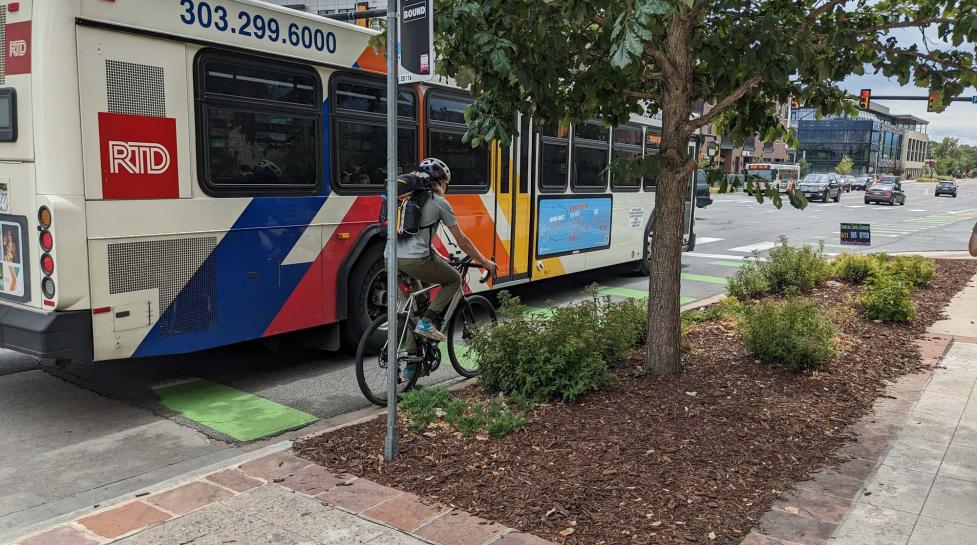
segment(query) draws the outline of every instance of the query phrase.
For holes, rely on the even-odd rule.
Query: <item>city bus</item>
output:
[[[800,177],[800,167],[795,164],[767,163],[756,163],[747,165],[747,174],[753,181],[755,185],[760,185],[763,189],[772,188],[776,188],[781,192],[787,191],[789,187],[796,185]]]
[[[0,343],[5,348],[54,360],[108,360],[185,353],[286,334],[297,344],[335,350],[343,339],[355,341],[371,319],[384,311],[383,237],[377,220],[386,176],[385,61],[368,43],[376,31],[253,0],[60,0],[0,0],[0,42],[5,48],[0,70],[0,236],[4,247],[0,288]],[[609,161],[657,153],[661,122],[647,115],[616,128],[596,122],[542,125],[532,118],[518,118],[519,134],[505,150],[497,143],[474,149],[463,141],[465,111],[473,98],[447,80],[430,84],[402,86],[397,95],[400,169],[409,169],[427,155],[444,159],[454,172],[449,197],[461,225],[485,255],[497,256],[499,277],[486,289],[497,289],[602,267],[630,264],[646,272],[655,200],[655,181],[612,177]],[[694,245],[691,179],[685,245]],[[454,251],[453,241],[442,231],[434,242],[440,252]]]

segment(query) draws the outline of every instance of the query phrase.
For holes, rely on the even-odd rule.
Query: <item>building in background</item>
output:
[[[911,115],[893,115],[887,107],[872,102],[868,111],[861,111],[854,117],[838,115],[817,119],[813,108],[798,108],[791,117],[791,126],[797,130],[798,144],[798,157],[805,157],[811,168],[811,172],[832,172],[846,154],[853,160],[853,174],[878,174],[889,173],[898,174],[910,179],[924,173],[928,142],[927,129],[928,121]]]
[[[719,147],[716,162],[727,174],[740,174],[745,171],[748,164],[755,163],[795,163],[795,154],[785,141],[764,142],[759,136],[747,139],[741,146],[737,146],[730,138],[718,134],[715,126],[710,125],[701,129],[706,141],[700,158],[704,158],[708,147],[714,145]],[[788,127],[790,113],[790,106],[785,104],[777,106],[779,116],[784,127]],[[703,112],[708,112],[711,108],[706,104]]]
[[[306,0],[301,2],[294,0],[264,0],[275,4],[321,15],[327,15],[357,10],[357,4],[363,3],[367,4],[367,9],[387,8],[387,0]]]

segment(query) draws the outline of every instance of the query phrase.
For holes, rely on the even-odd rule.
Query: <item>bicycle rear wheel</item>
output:
[[[387,352],[388,324],[386,316],[381,316],[372,322],[361,337],[356,354],[356,374],[357,382],[364,396],[372,403],[379,406],[387,406],[387,380],[388,358]],[[419,349],[412,328],[404,334],[404,323],[402,315],[396,324],[399,339],[401,339],[396,363],[398,367],[398,395],[412,388],[417,381],[419,373],[414,371],[412,378],[406,379],[404,369],[410,364],[415,370],[421,368],[420,358],[414,355]]]
[[[470,345],[471,340],[475,332],[497,322],[497,316],[494,308],[489,300],[481,296],[476,295],[468,297],[461,303],[452,317],[447,329],[447,344],[449,359],[454,369],[461,375],[468,378],[474,377],[479,374],[478,364]]]

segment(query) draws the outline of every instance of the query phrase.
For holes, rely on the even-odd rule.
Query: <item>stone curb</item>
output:
[[[160,487],[153,494],[141,493],[135,499],[91,512],[39,533],[21,538],[16,545],[105,545],[137,534],[152,527],[171,522],[205,507],[249,492],[263,486],[281,487],[370,521],[389,527],[435,545],[554,545],[548,541],[492,522],[451,507],[423,501],[420,497],[349,475],[333,473],[323,467],[284,451],[280,451],[228,465],[180,483],[170,483],[170,488]]]
[[[927,333],[917,343],[920,349],[925,370],[919,374],[905,376],[889,386],[886,395],[877,399],[872,412],[851,426],[848,430],[858,435],[857,440],[842,447],[837,454],[849,460],[835,466],[825,467],[813,474],[811,480],[795,483],[794,488],[783,495],[763,517],[756,528],[742,541],[740,545],[827,545],[836,529],[857,497],[861,495],[866,482],[881,464],[895,439],[953,341],[970,342],[972,339]]]

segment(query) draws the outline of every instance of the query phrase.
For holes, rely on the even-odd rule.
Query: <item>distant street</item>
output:
[[[234,456],[257,445],[242,445],[196,421],[180,416],[160,402],[159,387],[177,381],[204,379],[321,419],[330,419],[368,406],[357,388],[350,355],[249,344],[184,356],[74,365],[64,371],[44,367],[31,358],[6,351],[0,353],[0,434],[7,439],[0,445],[0,482],[13,484],[0,498],[0,541],[32,524],[125,494],[166,478]],[[906,206],[863,205],[861,192],[843,193],[841,203],[812,203],[807,210],[776,209],[769,203],[761,205],[744,194],[714,196],[715,204],[696,213],[697,248],[683,258],[682,302],[697,302],[724,292],[726,280],[754,250],[765,252],[784,234],[792,244],[825,242],[825,252],[833,254],[846,250],[838,244],[840,222],[871,223],[873,246],[859,251],[962,251],[977,218],[977,180],[961,183],[958,198],[933,197],[934,184],[905,183]],[[613,297],[640,297],[647,291],[647,279],[614,269],[580,274],[512,290],[533,308],[565,303],[580,297],[585,287],[596,284]],[[457,377],[447,364],[424,384]],[[283,437],[302,435],[302,430]]]

